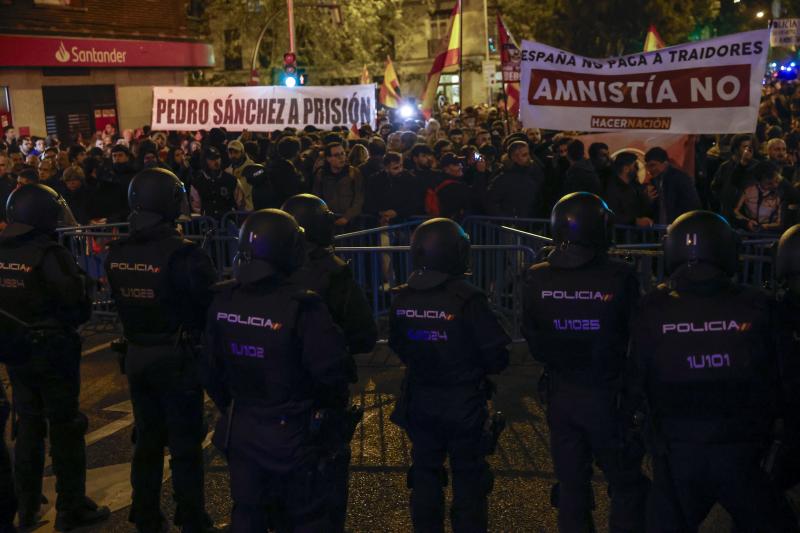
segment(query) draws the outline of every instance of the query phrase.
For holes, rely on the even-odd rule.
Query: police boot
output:
[[[55,523],[55,529],[58,531],[69,531],[76,528],[95,524],[107,520],[110,516],[110,509],[106,506],[98,506],[94,501],[85,496],[83,503],[72,509],[58,512]]]
[[[29,503],[20,502],[18,509],[18,523],[20,528],[31,528],[37,525],[41,519],[41,506],[49,503],[48,499],[42,494],[36,502],[27,502]]]

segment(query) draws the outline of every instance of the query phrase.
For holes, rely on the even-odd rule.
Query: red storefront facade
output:
[[[79,8],[60,9],[17,6],[11,7],[0,22],[0,126],[13,124],[18,129],[39,137],[56,133],[67,143],[79,134],[91,134],[110,123],[120,129],[135,129],[149,123],[153,85],[186,85],[189,78],[202,69],[214,66],[215,60],[212,45],[190,38],[199,34],[185,15],[183,2],[166,0],[149,12],[140,10],[120,14],[119,10],[106,13],[108,6],[121,4],[84,0]],[[60,20],[63,34],[48,34],[49,20]],[[97,24],[108,15],[109,24]],[[127,38],[124,33],[137,33],[136,37]],[[171,33],[159,26],[171,26]],[[62,23],[67,16],[70,24]]]

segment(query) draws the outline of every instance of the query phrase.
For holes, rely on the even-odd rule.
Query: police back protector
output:
[[[217,337],[213,339],[214,347],[223,362],[228,387],[238,406],[250,404],[272,410],[277,414],[299,414],[311,408],[312,389],[311,380],[303,366],[296,331],[296,323],[300,305],[305,294],[299,294],[297,288],[290,285],[278,286],[268,292],[249,286],[240,286],[235,282],[229,282],[218,287],[219,292],[212,305],[209,320],[214,320]]]
[[[4,242],[0,247],[0,307],[14,315],[19,319],[30,324],[42,321],[52,316],[53,307],[47,304],[51,299],[47,294],[45,285],[40,273],[40,266],[47,250],[61,245],[43,238],[20,243],[15,240]],[[1,318],[1,322],[8,322],[8,318]]]
[[[640,322],[645,330],[637,334],[647,343],[643,349],[651,354],[647,382],[652,409],[661,422],[662,429],[669,437],[683,440],[722,441],[757,439],[766,434],[774,414],[777,382],[777,370],[766,295],[754,289],[731,285],[711,296],[703,296],[662,287],[642,301],[644,316]]]
[[[181,324],[181,302],[171,286],[169,268],[173,255],[196,245],[176,234],[168,237],[155,240],[138,240],[130,238],[112,242],[109,246],[109,252],[106,263],[106,269],[113,297],[116,303],[126,338],[134,344],[147,345],[154,345],[174,342]]]
[[[401,354],[408,367],[410,385],[433,386],[444,386],[478,384],[486,372],[481,368],[479,347],[475,346],[464,318],[464,307],[471,299],[482,295],[481,291],[463,280],[453,280],[430,290],[414,290],[405,285],[398,288],[391,309],[393,334],[403,337],[403,345],[408,346],[407,353]]]
[[[632,294],[638,287],[633,269],[627,263],[603,258],[582,268],[573,269],[557,268],[546,262],[535,265],[526,273],[526,320],[523,329],[534,351],[533,355],[567,379],[571,376],[586,385],[616,378],[622,372],[628,339],[628,322],[631,306],[638,295]]]

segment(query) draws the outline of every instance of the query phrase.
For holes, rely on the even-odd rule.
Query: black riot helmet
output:
[[[787,229],[779,239],[775,259],[775,274],[777,279],[781,281],[800,275],[800,223]]]
[[[74,226],[78,225],[72,213],[64,199],[54,189],[39,183],[23,185],[11,193],[6,203],[6,216],[9,226],[15,226],[17,235],[24,233],[32,228],[47,233],[52,233],[59,227]]]
[[[291,215],[281,210],[275,209],[263,209],[252,213],[246,218],[240,230],[238,248],[238,263],[243,266],[257,261],[262,263],[264,268],[273,272],[280,272],[284,274],[290,274],[302,265],[305,257],[303,238],[303,230]]]
[[[700,263],[712,265],[722,270],[728,275],[733,276],[738,271],[738,258],[739,238],[730,225],[723,217],[713,212],[701,210],[696,210],[685,213],[677,218],[668,228],[663,243],[665,266],[668,273],[674,273],[676,269],[684,265],[690,266]]]
[[[551,212],[551,228],[554,244],[562,248],[571,245],[577,245],[591,249],[600,250],[605,250],[613,243],[613,213],[602,198],[589,192],[574,192],[563,197],[556,203]]]
[[[312,194],[298,194],[285,201],[281,209],[292,215],[305,232],[305,237],[307,241],[322,247],[333,245],[336,216],[322,199]]]
[[[468,270],[469,264],[470,240],[460,225],[450,219],[444,218],[434,218],[419,225],[412,234],[410,248],[412,266],[414,270],[428,270],[453,276],[462,275]]]
[[[163,168],[156,167],[145,169],[135,175],[130,183],[128,191],[128,201],[130,209],[135,212],[145,212],[159,215],[168,221],[174,221],[181,214],[181,210],[185,197],[185,189],[179,178],[172,172]]]

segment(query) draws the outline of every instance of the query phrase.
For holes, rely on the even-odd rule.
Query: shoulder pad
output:
[[[485,293],[480,289],[465,280],[460,279],[452,281],[447,284],[447,289],[463,301],[468,301],[477,296],[485,296]]]
[[[239,287],[240,283],[234,279],[218,282],[211,286],[210,290],[213,292],[217,292],[219,293],[233,290]]]
[[[293,300],[303,304],[313,303],[323,301],[320,295],[314,291],[305,289],[295,291],[291,296]]]

